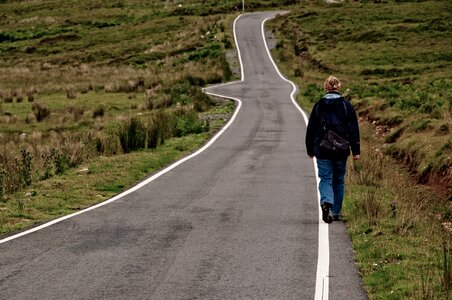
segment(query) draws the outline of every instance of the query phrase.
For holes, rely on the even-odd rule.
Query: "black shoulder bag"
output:
[[[331,129],[329,129],[324,119],[322,114],[319,114],[322,126],[324,130],[324,136],[319,146],[323,149],[335,154],[339,156],[348,156],[350,152],[350,142],[346,139],[341,136]],[[343,102],[345,110],[347,117],[347,108]]]

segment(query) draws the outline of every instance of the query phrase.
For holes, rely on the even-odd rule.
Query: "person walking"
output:
[[[360,159],[360,141],[359,128],[356,114],[353,107],[339,92],[341,85],[339,80],[331,74],[324,83],[324,88],[326,93],[314,106],[309,119],[305,141],[308,155],[312,158],[315,156],[320,180],[318,188],[320,193],[320,204],[322,212],[322,218],[324,222],[329,223],[340,220],[340,215],[344,194],[344,180],[346,172],[346,163],[351,150],[354,160]],[[336,141],[331,142],[331,139],[335,134],[345,139],[344,144]],[[335,144],[339,146],[325,147],[328,144]],[[343,148],[340,152],[335,151],[340,146]],[[334,133],[327,132],[332,130]],[[328,142],[324,140],[328,138]]]

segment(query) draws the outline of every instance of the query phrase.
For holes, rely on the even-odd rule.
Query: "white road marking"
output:
[[[320,205],[319,204],[318,214],[319,212],[318,252],[317,271],[316,275],[315,300],[323,299],[326,300],[329,298],[329,237],[328,224],[322,221]],[[264,25],[271,18],[267,18],[262,22],[261,27],[262,35],[267,53],[272,63],[280,77],[291,84],[293,88],[291,95],[291,101],[302,115],[306,125],[308,124],[308,118],[306,113],[301,108],[296,101],[294,96],[297,90],[297,89],[294,83],[284,77],[279,70],[272,57],[266,41]],[[317,187],[319,183],[318,170],[315,157],[313,160],[316,177]],[[317,203],[320,203],[320,195],[317,189],[317,197],[318,195]]]
[[[197,151],[186,157],[181,159],[168,167],[162,170],[131,188],[105,201],[80,211],[62,217],[33,228],[8,237],[0,240],[0,244],[7,242],[32,233],[48,227],[87,212],[114,202],[129,194],[134,192],[180,165],[190,159],[202,153],[214,143],[230,126],[236,118],[240,110],[242,103],[239,99],[228,97],[226,98],[235,100],[238,104],[233,115],[227,124],[211,139],[201,148]],[[234,37],[236,40],[235,31],[235,26],[236,22],[240,16],[234,21]],[[211,95],[220,96],[213,93],[205,92]],[[242,70],[242,81],[244,76]],[[238,45],[237,50],[240,56]],[[240,63],[242,63],[240,57]]]
[[[180,160],[133,187],[103,202],[72,214],[50,221],[44,224],[0,240],[0,244],[13,240],[40,230],[87,212],[111,203],[118,200],[131,193],[136,191],[151,182],[175,168],[186,161],[202,153],[208,148],[229,128],[236,118],[240,110],[242,103],[240,99],[204,91],[207,94],[232,99],[238,103],[238,105],[233,115],[229,121],[212,139],[196,152]],[[328,292],[329,282],[328,278],[329,270],[329,253],[328,224],[321,222],[321,211],[319,207],[319,235],[318,258],[315,293],[315,299],[328,299]],[[307,126],[308,118],[306,114],[299,106],[294,97],[297,90],[296,86],[282,75],[276,65],[271,56],[265,37],[264,25],[268,18],[263,21],[261,25],[263,40],[269,57],[277,72],[282,79],[290,83],[293,88],[291,95],[290,95],[292,102],[302,115]],[[236,22],[243,15],[240,15],[235,19],[233,27],[234,37],[236,44],[241,71],[241,81],[244,81],[244,73],[242,60],[239,47],[236,36]],[[314,158],[314,166],[316,175],[317,185],[319,180],[317,176],[318,172]],[[235,83],[231,82],[224,85]]]

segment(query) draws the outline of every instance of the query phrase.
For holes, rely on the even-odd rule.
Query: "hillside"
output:
[[[450,12],[452,8],[450,1],[360,1],[332,4],[309,2],[293,9],[290,15],[279,18],[270,24],[279,40],[274,54],[284,73],[301,87],[298,99],[308,112],[323,93],[323,82],[330,73],[340,78],[343,84],[343,92],[355,107],[360,119],[362,150],[361,161],[351,164],[348,169],[344,218],[349,230],[370,299],[446,299],[451,295],[452,227],[452,162],[451,158],[452,124],[451,116],[452,102],[451,60],[452,54]]]
[[[154,171],[197,148],[221,126],[234,107],[231,103],[215,101],[201,93],[201,87],[239,78],[231,70],[225,55],[233,52],[232,22],[242,9],[239,1],[88,1],[62,0],[8,1],[2,0],[0,7],[0,235],[73,212],[111,197]],[[266,24],[278,40],[273,54],[284,74],[300,86],[299,101],[308,112],[322,94],[323,80],[332,73],[343,81],[344,92],[359,113],[362,139],[362,161],[349,164],[344,216],[370,299],[447,299],[451,295],[452,261],[451,230],[452,226],[451,119],[451,1],[349,1],[333,4],[322,1],[261,1],[246,2],[246,10],[284,9],[292,12]]]

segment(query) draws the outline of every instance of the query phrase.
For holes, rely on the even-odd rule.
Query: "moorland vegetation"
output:
[[[308,112],[323,93],[323,81],[331,73],[343,80],[343,92],[356,108],[359,117],[362,139],[362,160],[349,165],[344,215],[356,252],[356,256],[370,299],[450,299],[452,284],[452,160],[452,123],[451,119],[452,101],[451,61],[452,55],[450,12],[452,8],[450,1],[354,1],[329,4],[319,1],[311,1],[293,9],[289,16],[281,16],[269,25],[276,35],[278,42],[273,53],[283,72],[300,86],[298,100]]]
[[[201,145],[218,127],[234,106],[230,103],[220,103],[202,94],[201,87],[239,78],[231,70],[226,54],[233,51],[232,22],[241,10],[241,1],[90,1],[58,0],[14,1],[2,0],[0,6],[0,232],[4,234],[78,210],[110,197],[156,170]],[[322,94],[322,82],[331,73],[343,80],[344,91],[359,113],[362,136],[362,160],[349,164],[344,218],[350,233],[366,289],[371,299],[447,299],[451,294],[452,271],[451,230],[452,226],[451,187],[451,66],[450,1],[350,1],[328,4],[323,1],[274,1],[260,0],[246,2],[246,10],[283,9],[292,12],[267,23],[278,41],[272,52],[282,72],[301,88],[297,99],[308,112]]]
[[[232,108],[229,104],[219,105],[200,91],[202,86],[229,80],[232,76],[224,51],[231,48],[230,17],[218,13],[235,9],[229,3],[201,5],[185,1],[183,5],[172,1],[32,1],[1,1],[0,57],[0,232],[4,233],[73,211],[107,198],[147,174],[138,175],[125,182],[115,183],[121,176],[93,186],[94,198],[79,192],[74,193],[69,178],[79,170],[84,170],[86,179],[95,171],[85,165],[104,157],[108,161],[139,150],[155,150],[173,138],[185,138],[177,148],[188,151],[186,138],[190,136],[199,143],[216,129],[221,118],[211,118],[212,114],[220,114]],[[66,185],[69,192],[62,194],[58,191]],[[148,172],[161,166],[154,163]],[[136,158],[137,165],[142,158]],[[167,163],[172,159],[162,159]]]

